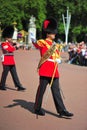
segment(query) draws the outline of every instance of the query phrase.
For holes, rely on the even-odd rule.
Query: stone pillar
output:
[[[29,19],[29,23],[28,36],[28,41],[29,47],[33,48],[32,42],[31,39],[31,35],[33,35],[33,38],[36,39],[36,26],[35,22],[36,20],[34,16],[31,16],[30,21]]]
[[[17,42],[18,29],[16,27],[17,23],[15,22],[13,22],[14,29],[13,38],[12,36],[13,42]]]

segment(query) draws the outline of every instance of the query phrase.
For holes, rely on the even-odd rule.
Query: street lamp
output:
[[[12,24],[13,24],[14,28],[15,28],[17,24],[18,23],[14,21]]]
[[[71,18],[71,14],[69,14],[69,7],[67,7],[67,16],[65,18],[63,13],[63,16],[62,14],[64,26],[65,32],[65,42],[67,45],[68,41],[68,36],[70,23]]]

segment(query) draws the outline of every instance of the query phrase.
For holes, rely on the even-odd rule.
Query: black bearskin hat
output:
[[[42,38],[46,38],[46,34],[48,33],[51,34],[57,34],[57,22],[55,18],[51,17],[45,20],[44,21],[42,27]]]
[[[2,35],[2,37],[5,38],[12,38],[14,31],[14,27],[12,26],[8,26],[3,30]]]

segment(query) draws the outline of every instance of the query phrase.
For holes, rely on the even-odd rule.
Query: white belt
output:
[[[55,59],[57,60],[49,59],[47,61],[55,62],[60,63],[62,62],[61,59]]]
[[[55,62],[55,60],[51,59],[46,60],[48,61]]]
[[[6,56],[13,56],[15,54],[11,53],[7,53],[2,55]]]

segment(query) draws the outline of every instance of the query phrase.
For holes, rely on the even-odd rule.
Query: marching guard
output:
[[[16,69],[14,57],[14,53],[13,52],[17,49],[19,48],[19,44],[15,43],[13,43],[12,38],[14,31],[14,30],[13,26],[8,26],[3,30],[2,35],[2,36],[5,40],[5,41],[1,43],[1,47],[2,51],[3,55],[2,53],[1,59],[3,67],[3,70],[1,78],[0,86],[0,90],[5,90],[7,89],[5,83],[6,83],[6,79],[9,71],[10,71],[12,78],[14,82],[15,86],[16,87],[18,91],[25,90],[25,89],[21,84],[18,77]]]
[[[42,27],[42,39],[37,41],[31,37],[33,45],[40,50],[41,59],[38,65],[39,81],[39,85],[37,90],[35,102],[34,109],[35,114],[44,116],[45,115],[45,111],[41,108],[42,106],[43,97],[46,89],[47,85],[50,84],[50,89],[51,87],[52,94],[54,101],[55,106],[58,114],[61,116],[72,117],[73,115],[73,113],[68,112],[63,102],[60,91],[59,84],[59,79],[58,62],[59,64],[61,60],[60,55],[58,49],[58,44],[57,44],[54,42],[53,42],[57,33],[57,21],[52,17],[45,20],[44,21]]]

